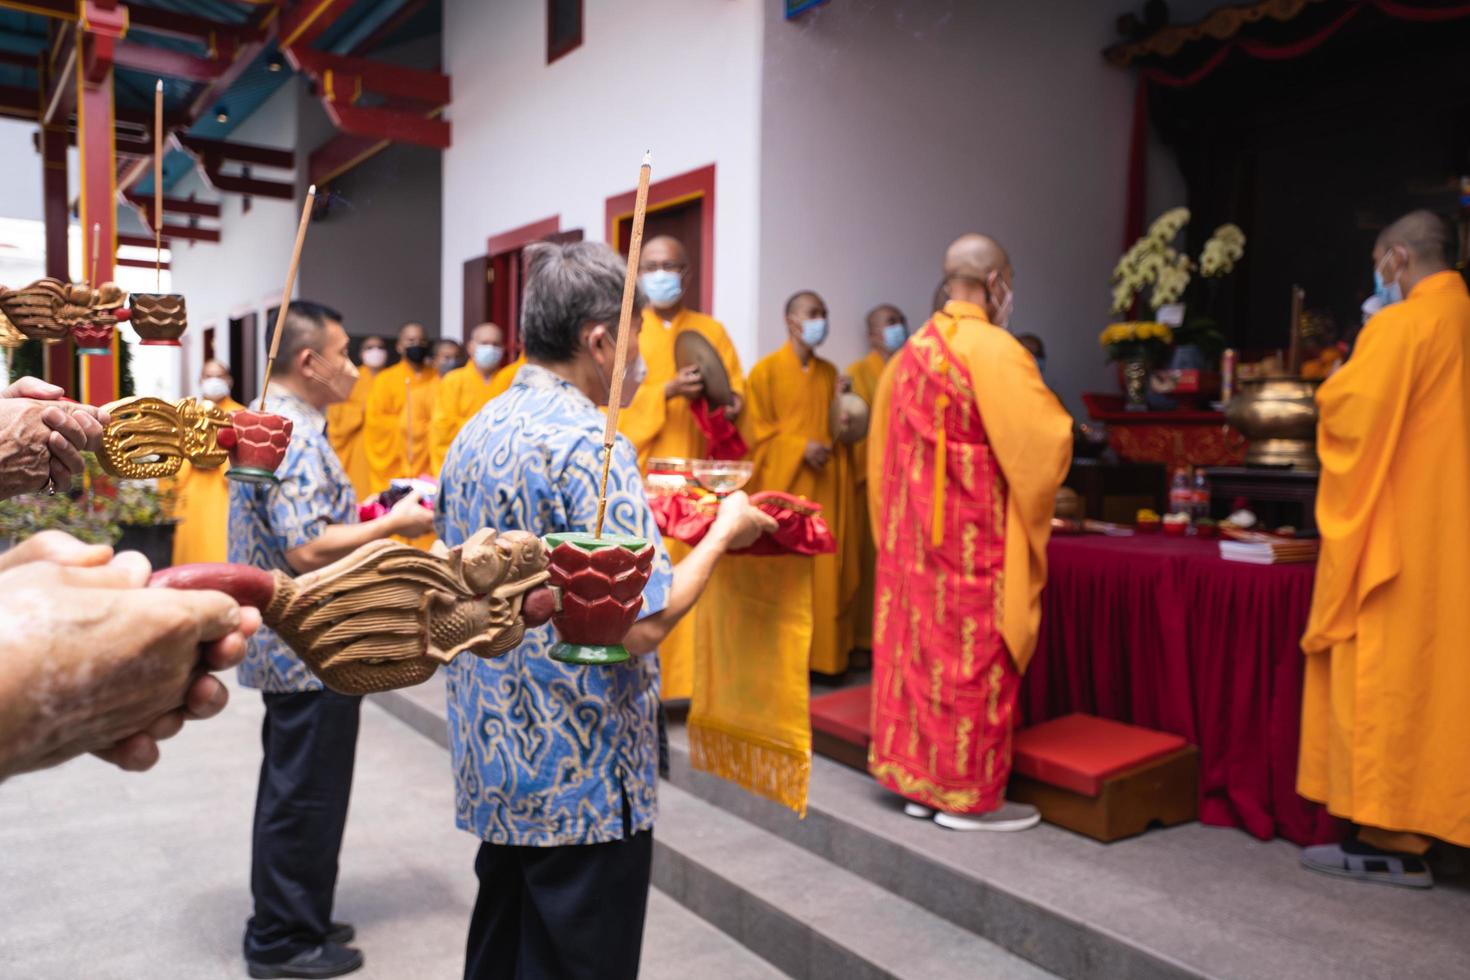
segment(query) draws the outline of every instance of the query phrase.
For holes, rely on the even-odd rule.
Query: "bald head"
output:
[[[682,267],[687,265],[687,253],[681,241],[673,236],[659,235],[645,242],[640,253],[639,271],[644,272],[668,267],[671,263]]]
[[[976,304],[985,309],[991,321],[1000,326],[1006,326],[1012,297],[1012,268],[1006,251],[993,239],[983,234],[969,233],[958,238],[947,249],[944,262],[944,275],[950,299]]]
[[[1372,256],[1375,269],[1386,283],[1397,283],[1402,295],[1407,296],[1418,282],[1427,276],[1447,270],[1452,231],[1441,217],[1429,210],[1416,210],[1405,215],[1391,224],[1380,233],[1374,247]]]

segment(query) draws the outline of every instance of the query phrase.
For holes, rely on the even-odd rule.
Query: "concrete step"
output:
[[[655,887],[650,893],[639,980],[688,980],[692,977],[715,978],[719,980],[779,980],[786,975]]]
[[[803,980],[909,977],[927,980],[994,978],[998,980],[1039,980],[1052,974],[806,850],[667,783],[660,788],[660,813],[655,835],[654,883],[660,890],[790,976]]]
[[[1105,845],[1046,824],[1021,834],[955,833],[902,815],[900,801],[861,773],[819,757],[814,759],[807,819],[709,775],[690,770],[683,726],[670,729],[672,781],[676,787],[1058,975],[1073,978],[1292,978],[1470,977],[1462,923],[1470,920],[1470,889],[1464,876],[1439,880],[1435,889],[1423,892],[1357,884],[1303,871],[1297,847],[1283,841],[1260,842],[1240,831],[1191,824]]]

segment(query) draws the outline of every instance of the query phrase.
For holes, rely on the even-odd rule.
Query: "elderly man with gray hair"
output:
[[[607,531],[654,541],[657,554],[640,618],[624,641],[634,658],[616,666],[570,666],[550,660],[551,626],[529,630],[522,644],[496,661],[460,657],[447,669],[449,730],[457,785],[457,825],[483,840],[475,865],[481,884],[467,943],[465,977],[635,978],[637,974],[650,872],[657,777],[658,645],[699,596],[722,553],[748,544],[775,524],[738,493],[725,498],[709,535],[673,568],[645,498],[634,446],[620,434],[614,447],[608,483]],[[606,406],[611,388],[625,266],[610,248],[600,243],[540,244],[527,247],[521,330],[527,361],[508,392],[482,409],[454,439],[441,473],[438,534],[452,548],[483,527],[546,533],[592,528],[598,505]],[[630,327],[623,405],[631,401],[642,376],[636,317]]]

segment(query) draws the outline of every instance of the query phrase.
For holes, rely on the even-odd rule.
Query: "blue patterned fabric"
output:
[[[649,829],[656,814],[658,677],[656,654],[635,657],[623,664],[603,667],[560,664],[547,656],[556,639],[551,625],[528,631],[522,645],[494,661],[461,655],[447,668],[448,724],[456,782],[456,825],[494,844],[537,846],[602,843]],[[542,368],[522,366],[510,390],[481,409],[454,440],[442,469],[437,520],[439,535],[450,547],[461,543],[482,527],[538,533],[591,529],[596,517],[605,417],[577,388]],[[664,609],[672,579],[671,565],[645,497],[634,447],[619,435],[611,466],[606,533],[642,536],[656,545],[657,557],[644,596],[643,617]]]
[[[358,522],[356,493],[325,433],[325,414],[289,393],[271,393],[264,410],[290,418],[294,425],[287,452],[276,474],[281,483],[277,486],[230,481],[229,561],[295,574],[285,560],[286,551],[311,543],[328,525]],[[247,654],[237,673],[241,685],[275,693],[321,690],[323,685],[274,632],[264,626],[248,641]]]

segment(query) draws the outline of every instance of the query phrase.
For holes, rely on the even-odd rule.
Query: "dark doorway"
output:
[[[684,245],[688,259],[688,266],[684,276],[684,304],[692,309],[700,310],[704,205],[701,199],[696,198],[648,211],[645,221],[645,241],[663,235],[674,237]],[[626,257],[630,243],[631,222],[618,222],[618,252]]]
[[[466,261],[463,265],[462,337],[467,338],[474,327],[479,324],[493,318],[489,316],[491,287],[490,260],[488,255],[482,255]]]
[[[248,406],[257,393],[257,383],[259,340],[258,314],[253,312],[229,321],[229,364],[234,381],[231,393],[233,399]]]
[[[501,326],[506,336],[507,360],[519,357],[522,350],[519,329],[520,306],[524,273],[522,259],[524,244],[466,263],[466,333],[479,323],[489,320]],[[483,306],[487,314],[473,320],[469,319],[469,269],[474,262],[485,262],[486,297]],[[581,229],[548,234],[537,240],[558,243],[580,242],[585,236]]]

